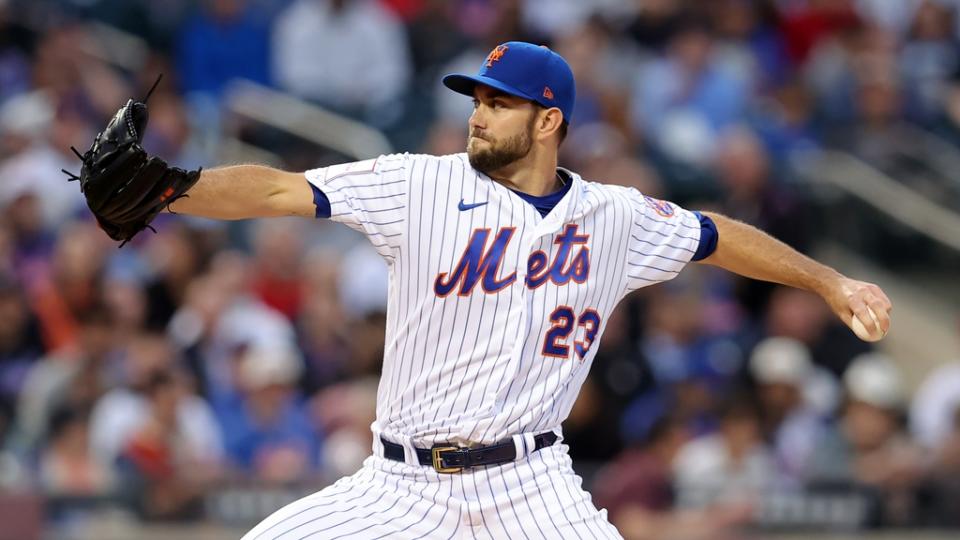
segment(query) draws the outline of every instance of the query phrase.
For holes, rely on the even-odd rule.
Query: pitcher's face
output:
[[[488,175],[525,157],[530,153],[533,143],[533,132],[538,111],[536,106],[528,100],[501,92],[485,85],[477,85],[474,91],[474,111],[469,120],[469,133],[467,145],[468,158],[472,167]]]

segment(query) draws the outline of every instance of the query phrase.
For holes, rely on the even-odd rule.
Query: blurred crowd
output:
[[[384,333],[387,267],[359,235],[330,223],[295,220],[225,223],[168,215],[119,251],[91,221],[79,189],[60,172],[80,166],[70,147],[83,150],[128,96],[143,96],[160,71],[167,76],[151,101],[146,149],[183,167],[216,166],[227,132],[280,156],[291,170],[325,165],[337,156],[263,126],[238,123],[226,106],[233,80],[246,78],[380,129],[398,150],[443,154],[463,151],[470,100],[443,89],[438,78],[450,71],[475,71],[493,45],[513,38],[547,44],[569,60],[577,80],[577,103],[561,163],[591,180],[627,185],[695,209],[714,209],[760,227],[804,252],[816,243],[818,210],[795,163],[826,148],[843,149],[893,174],[910,165],[918,132],[931,133],[950,144],[960,141],[960,1],[937,0],[0,0],[0,492],[42,493],[51,521],[72,519],[102,504],[123,506],[143,520],[194,520],[208,517],[204,499],[224,485],[319,486],[355,470],[368,453]],[[752,525],[830,523],[815,509],[785,518],[770,506],[783,495],[801,503],[819,494],[856,494],[852,526],[960,526],[960,362],[945,365],[911,395],[897,369],[910,359],[890,359],[856,339],[813,294],[743,280],[698,264],[670,282],[635,293],[611,316],[591,373],[563,432],[597,502],[628,538],[716,538]],[[112,27],[142,40],[114,50],[103,44]],[[935,183],[913,186],[937,195]]]

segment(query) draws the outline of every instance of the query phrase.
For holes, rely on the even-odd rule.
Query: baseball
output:
[[[855,314],[852,318],[851,327],[854,333],[862,340],[870,342],[878,341],[887,335],[885,331],[878,330],[873,334],[870,333],[858,317]],[[868,306],[867,310],[877,327],[879,328],[879,320],[874,311]]]

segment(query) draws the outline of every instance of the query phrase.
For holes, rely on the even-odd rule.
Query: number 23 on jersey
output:
[[[469,296],[478,282],[486,293],[496,293],[516,281],[516,272],[504,277],[497,276],[506,249],[515,231],[514,227],[504,227],[499,230],[491,245],[487,247],[490,229],[476,229],[453,272],[440,272],[434,283],[434,292],[442,298],[456,290],[458,296]],[[553,261],[549,261],[546,253],[538,250],[529,256],[526,286],[534,290],[549,281],[559,286],[572,282],[582,285],[588,278],[590,266],[589,249],[586,245],[589,239],[587,234],[578,234],[578,225],[569,223],[553,242],[559,246]],[[558,306],[549,317],[552,327],[547,333],[541,352],[546,356],[567,359],[570,355],[568,340],[574,330],[582,331],[583,339],[574,339],[573,350],[582,361],[600,328],[601,317],[594,309],[588,309],[577,316],[570,306]]]

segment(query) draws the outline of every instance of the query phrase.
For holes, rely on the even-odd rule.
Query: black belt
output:
[[[440,444],[429,449],[415,448],[420,465],[431,466],[439,473],[455,473],[467,468],[479,466],[500,464],[513,461],[517,458],[515,444],[512,440],[478,448],[465,448]],[[388,459],[401,462],[405,461],[404,446],[380,438],[383,445],[383,456]],[[535,445],[531,452],[553,445],[559,437],[553,432],[545,432],[534,436]]]

